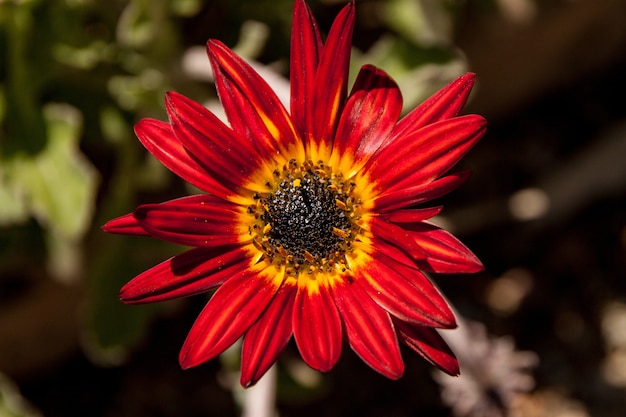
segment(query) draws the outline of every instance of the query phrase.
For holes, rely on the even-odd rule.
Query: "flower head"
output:
[[[442,209],[414,207],[452,191],[468,177],[468,172],[447,174],[448,170],[478,141],[485,131],[485,119],[476,115],[459,116],[475,79],[473,73],[461,76],[399,121],[403,99],[395,82],[383,71],[367,64],[361,70],[349,94],[347,88],[350,47],[355,15],[352,1],[341,10],[323,44],[315,19],[303,0],[296,0],[293,18],[291,53],[291,104],[288,112],[268,85],[250,66],[218,40],[208,40],[207,52],[215,74],[216,86],[229,126],[194,101],[173,92],[165,97],[169,123],[147,119],[136,124],[135,133],[147,149],[173,172],[206,193],[157,204],[140,205],[134,212],[106,223],[105,232],[150,236],[194,248],[139,274],[121,289],[120,298],[128,304],[154,302],[216,290],[190,331],[179,355],[183,369],[211,360],[243,336],[241,384],[251,386],[266,372],[293,336],[304,361],[315,370],[329,371],[340,358],[343,339],[373,369],[394,380],[405,370],[399,347],[400,340],[448,374],[458,374],[458,362],[435,328],[455,328],[454,314],[424,272],[475,272],[482,269],[481,263],[460,241],[427,220]]]

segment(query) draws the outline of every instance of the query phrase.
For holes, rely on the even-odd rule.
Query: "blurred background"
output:
[[[371,371],[346,347],[338,366],[328,374],[315,373],[302,364],[294,346],[289,346],[278,363],[277,415],[283,416],[497,416],[618,417],[626,410],[626,37],[625,0],[359,0],[354,38],[353,75],[363,62],[381,66],[400,83],[407,111],[463,71],[475,71],[478,80],[466,112],[483,114],[490,122],[486,136],[456,168],[473,170],[471,181],[440,201],[446,208],[436,220],[463,240],[484,261],[486,272],[474,275],[432,277],[460,313],[461,328],[444,334],[461,360],[461,378],[444,377],[411,351],[404,351],[407,369],[401,381],[391,382]],[[208,38],[218,38],[252,62],[285,98],[288,94],[288,55],[292,0],[0,0],[0,416],[94,417],[155,416],[239,416],[242,407],[236,349],[196,369],[180,371],[177,353],[206,296],[147,306],[124,306],[116,297],[120,287],[138,273],[184,249],[155,240],[106,235],[99,228],[107,220],[131,211],[139,203],[160,202],[192,191],[148,154],[133,135],[132,126],[142,117],[166,118],[162,98],[167,90],[177,91],[219,110],[203,46]],[[345,1],[309,0],[324,34]]]

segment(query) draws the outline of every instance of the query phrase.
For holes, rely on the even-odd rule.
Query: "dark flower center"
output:
[[[281,246],[297,260],[304,261],[308,257],[307,252],[316,259],[327,259],[333,253],[340,250],[340,245],[344,239],[336,232],[332,231],[338,229],[348,234],[351,225],[344,212],[336,203],[337,195],[328,188],[328,184],[323,182],[316,174],[306,173],[303,179],[295,182],[284,180],[279,185],[279,189],[266,198],[267,208],[264,219],[271,227],[268,236],[270,245]]]
[[[296,274],[305,271],[311,274],[317,270],[329,271],[335,268],[343,269],[347,267],[345,255],[352,250],[352,243],[361,230],[358,224],[360,217],[360,202],[354,195],[355,184],[349,181],[345,181],[341,173],[337,173],[320,161],[316,164],[309,160],[299,164],[293,160],[281,168],[274,171],[272,181],[267,182],[268,192],[255,194],[256,203],[248,208],[248,213],[253,216],[250,228],[250,232],[254,246],[263,253],[264,257],[278,267],[284,267],[287,274]]]

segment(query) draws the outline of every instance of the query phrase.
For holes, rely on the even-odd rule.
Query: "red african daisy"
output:
[[[173,172],[206,193],[157,204],[141,205],[132,213],[110,221],[103,227],[106,232],[150,236],[194,248],[139,274],[120,291],[121,301],[131,304],[161,301],[216,290],[192,327],[179,355],[183,369],[211,360],[243,336],[241,385],[251,386],[267,371],[293,336],[304,361],[318,371],[329,371],[340,358],[343,339],[374,370],[396,380],[405,370],[399,347],[400,340],[448,374],[459,374],[458,362],[435,328],[455,328],[454,314],[424,272],[456,273],[481,271],[481,262],[452,235],[426,220],[440,212],[441,208],[414,208],[418,205],[447,193],[465,181],[469,173],[445,174],[483,135],[487,122],[478,115],[459,116],[475,79],[473,73],[461,76],[400,120],[402,98],[396,83],[383,71],[367,64],[360,71],[351,92],[347,93],[348,66],[355,15],[353,2],[342,8],[323,44],[315,19],[303,0],[296,0],[293,18],[291,53],[291,107],[288,113],[268,84],[246,63],[218,40],[208,40],[207,50],[229,126],[199,104],[173,92],[165,97],[169,123],[145,118],[136,125],[135,132],[146,148]]]

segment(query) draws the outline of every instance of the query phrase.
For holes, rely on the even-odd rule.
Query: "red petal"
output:
[[[384,239],[379,236],[374,236],[371,243],[371,247],[375,249],[377,253],[383,254],[389,258],[393,259],[395,261],[415,269],[416,265],[416,261],[415,258],[411,256],[405,251],[394,243],[388,241]],[[425,253],[424,256],[425,259]]]
[[[149,119],[144,119],[135,124],[135,133],[147,150],[169,169],[184,180],[204,191],[225,199],[231,199],[237,197],[234,193],[212,178],[204,168],[193,159],[175,136],[169,124],[157,120]]]
[[[410,187],[397,189],[393,191],[383,190],[379,196],[377,196],[375,202],[377,211],[382,212],[389,212],[396,209],[408,207],[423,203],[442,196],[452,191],[465,182],[470,177],[470,171],[466,170],[443,177],[434,181]]]
[[[225,111],[232,127],[235,132],[251,141],[264,159],[276,158],[276,152],[280,151],[286,159],[294,158],[304,160],[304,151],[301,139],[297,133],[286,110],[272,89],[258,74],[255,70],[222,43],[216,40],[209,40],[207,44],[207,50],[215,75],[217,91]]]
[[[303,359],[310,367],[323,372],[329,371],[336,363],[341,355],[342,341],[342,331],[341,322],[338,311],[328,290],[325,285],[319,285],[317,291],[311,291],[305,286],[300,286],[296,295],[293,313],[293,323],[294,337]]]
[[[313,122],[307,122],[307,118],[311,116],[311,111],[307,112],[307,105],[315,94],[315,78],[320,54],[323,46],[317,23],[308,6],[303,0],[297,0],[294,5],[291,39],[290,75],[291,97],[290,108],[292,119],[298,131],[304,135],[307,126]]]
[[[240,272],[249,265],[249,255],[240,248],[221,248],[200,248],[191,250],[161,263],[137,276],[123,287],[120,292],[120,299],[127,304],[139,304],[155,302],[189,296],[208,291],[220,285],[231,276]]]
[[[111,220],[102,226],[102,230],[108,233],[122,234],[126,235],[149,236],[149,235],[139,224],[135,218],[134,213],[130,213]]]
[[[397,379],[401,377],[404,371],[404,365],[401,356],[395,330],[389,314],[374,302],[360,286],[348,283],[344,283],[333,286],[333,293],[336,304],[344,323],[349,344],[361,359],[376,371],[391,379]]]
[[[387,146],[373,158],[369,171],[371,178],[376,179],[378,190],[397,189],[414,186],[432,181],[446,172],[461,159],[482,136],[486,128],[486,122],[481,116],[473,115],[468,115],[435,123],[427,126]]]
[[[444,206],[439,206],[437,207],[418,209],[413,209],[395,210],[391,212],[383,214],[381,217],[390,222],[397,223],[410,223],[419,222],[430,218],[440,213]]]
[[[407,135],[427,125],[443,120],[458,116],[462,110],[472,89],[475,79],[475,74],[468,73],[459,77],[440,90],[413,110],[400,120],[393,130],[390,138],[390,142]]]
[[[172,200],[164,203],[140,205],[135,211],[134,215],[140,225],[151,235],[160,239],[187,246],[215,246],[244,243],[243,237],[247,234],[247,227],[241,224],[237,218],[236,206],[230,203],[210,195],[195,195]]]
[[[354,2],[349,2],[340,12],[333,23],[324,46],[316,75],[312,100],[306,103],[307,109],[312,116],[307,118],[308,124],[306,130],[308,143],[331,149],[337,123],[342,110],[347,92],[347,86],[352,35],[355,19]]]
[[[346,154],[350,155],[355,159],[354,169],[359,169],[379,147],[388,136],[397,121],[402,109],[402,96],[396,83],[383,71],[371,65],[365,65],[360,71],[341,116],[337,130],[333,152],[339,158]]]
[[[436,330],[428,327],[418,326],[403,322],[399,320],[393,320],[397,329],[400,340],[432,364],[448,374],[452,376],[458,376],[460,371],[458,362],[454,354],[443,339]]]
[[[375,301],[394,316],[409,322],[433,327],[452,328],[456,326],[455,318],[446,301],[429,280],[418,270],[397,262],[381,253],[376,253],[366,267],[359,269],[359,273],[355,278],[356,283],[363,287]]]
[[[380,218],[375,217],[370,220],[370,229],[371,231],[377,239],[382,239],[400,249],[407,254],[413,259],[424,259],[426,254],[415,240],[413,233],[404,228],[392,223],[390,223]]]
[[[439,273],[472,273],[482,271],[484,267],[479,259],[462,243],[450,233],[434,225],[421,222],[423,223],[410,224],[404,225],[406,229],[410,230],[411,235],[415,242],[426,256],[425,263],[423,269]]]
[[[180,366],[184,369],[196,366],[213,358],[230,346],[259,318],[276,292],[278,288],[269,278],[250,268],[227,280],[215,293],[201,313],[192,327],[182,348],[179,356]]]
[[[217,178],[222,183],[230,183],[240,187],[245,187],[250,177],[257,169],[261,158],[252,148],[250,142],[236,134],[212,113],[196,102],[179,94],[171,92],[166,95],[166,107],[174,133],[189,152],[193,158],[200,162],[213,178]]]
[[[253,385],[260,379],[276,360],[291,338],[292,332],[292,323],[291,318],[296,290],[296,286],[283,284],[274,297],[263,314],[244,336],[242,348],[241,376],[240,381],[242,386],[247,387]]]

